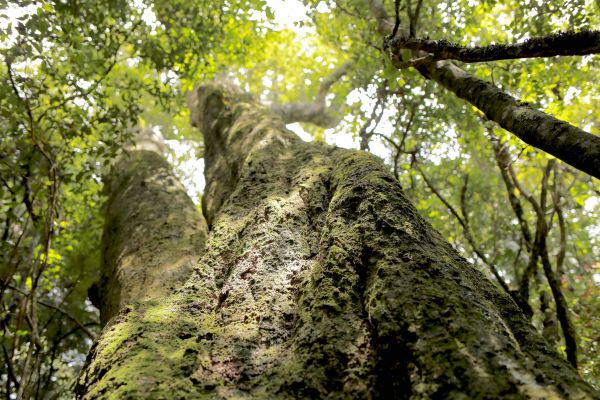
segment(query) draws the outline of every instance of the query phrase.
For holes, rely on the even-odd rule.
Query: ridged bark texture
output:
[[[131,306],[121,312],[104,332],[79,385],[78,398],[236,399],[351,398],[369,399],[392,398],[491,398],[588,399],[598,396],[535,331],[511,299],[468,263],[422,218],[404,196],[399,185],[379,159],[363,152],[344,150],[322,144],[302,142],[264,108],[236,92],[219,85],[202,86],[191,100],[193,122],[205,135],[207,187],[203,207],[211,228],[205,252],[190,279],[171,296]]]

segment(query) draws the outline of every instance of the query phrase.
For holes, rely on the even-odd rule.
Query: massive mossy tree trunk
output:
[[[77,389],[79,398],[187,398],[506,398],[575,399],[598,398],[596,393],[536,332],[511,299],[468,263],[419,216],[381,161],[366,153],[303,142],[286,129],[280,119],[233,89],[212,85],[201,87],[191,101],[192,120],[205,136],[207,185],[202,208],[210,229],[204,253],[184,284],[153,297],[143,296],[145,290],[121,292],[120,311],[109,321],[89,357]],[[163,220],[199,226],[195,217],[181,221],[180,213],[192,213],[192,206],[152,200],[158,192],[146,189],[134,179],[122,179],[110,199],[107,229],[145,230],[143,237],[105,235],[106,271],[123,270],[122,252],[134,257],[139,247],[143,261],[148,248],[166,264],[176,260],[190,243],[190,234],[182,234],[183,247],[170,234],[168,242],[155,236],[144,220],[130,219],[132,203],[124,192],[139,193],[140,215],[161,213]],[[106,278],[102,292],[109,296],[117,296],[116,281]],[[124,166],[121,174],[134,173]]]

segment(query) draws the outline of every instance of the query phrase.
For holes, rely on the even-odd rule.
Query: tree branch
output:
[[[90,339],[95,340],[97,336],[93,332],[82,323],[78,319],[62,308],[54,305],[43,300],[37,299],[37,303],[38,303],[46,307],[57,311],[65,316],[76,324]],[[8,284],[8,288],[16,291],[25,296],[29,295],[24,291],[18,288]]]
[[[316,101],[324,103],[326,95],[327,95],[332,85],[335,83],[345,75],[352,64],[352,61],[347,61],[337,68],[329,75],[324,78],[323,79],[320,84],[319,91],[317,96]]]
[[[499,142],[495,137],[490,137],[496,161],[506,188],[507,193],[511,207],[519,223],[524,241],[527,249],[531,250],[533,243],[532,236],[527,222],[524,216],[523,206],[516,194],[516,188],[507,171],[510,165],[508,158],[507,148],[501,144]]]
[[[507,44],[494,44],[486,46],[474,46],[470,47],[464,46],[444,40],[435,40],[407,37],[397,37],[390,41],[390,47],[393,52],[399,52],[402,48],[430,53],[433,60],[455,60],[468,63],[527,58],[562,56],[579,56],[600,53],[600,31],[583,30],[578,32],[570,31],[558,33],[543,37],[531,38],[521,43]]]
[[[521,139],[526,143],[546,152],[580,170],[595,177],[600,179],[600,137],[589,133],[568,123],[543,112],[539,111],[511,96],[490,83],[477,78],[469,74],[452,63],[446,62],[437,62],[421,66],[416,69],[426,78],[434,80],[463,99],[475,106],[485,114],[487,118],[498,123],[502,127]]]
[[[417,0],[417,4],[414,11],[411,13],[409,23],[409,37],[415,37],[417,29],[419,17],[420,17],[420,13],[422,6],[423,0]]]
[[[559,250],[556,256],[556,271],[559,278],[563,273],[563,267],[566,251],[566,224],[563,211],[560,203],[560,199],[562,195],[560,189],[560,183],[558,179],[558,164],[554,163],[554,173],[553,177],[554,181],[554,187],[552,193],[552,198],[555,211],[557,216],[560,234],[559,245]]]
[[[376,102],[374,105],[370,115],[361,127],[359,131],[360,145],[361,150],[369,150],[369,142],[371,138],[375,133],[375,130],[379,124],[385,110],[386,94],[385,87],[382,95],[378,94]],[[373,125],[371,129],[369,131],[369,126]],[[378,110],[381,106],[381,109],[378,113]]]
[[[510,290],[493,263],[488,258],[480,249],[473,238],[467,218],[463,213],[462,217],[455,209],[441,194],[428,179],[422,170],[418,166],[414,166],[421,175],[426,184],[436,197],[447,207],[450,212],[458,221],[462,228],[467,241],[475,253],[488,267],[504,291],[508,294],[519,304],[518,299],[514,299],[514,294]],[[463,187],[463,191],[466,191],[466,182]],[[463,210],[466,210],[466,206],[463,204]]]
[[[556,306],[556,312],[565,340],[567,359],[574,368],[577,368],[577,345],[575,337],[575,331],[568,314],[569,313],[567,303],[556,275],[551,265],[548,253],[546,239],[548,235],[548,225],[546,221],[544,212],[547,198],[549,176],[556,162],[555,160],[549,160],[544,171],[541,186],[540,201],[538,202],[531,194],[527,193],[517,180],[516,175],[512,167],[509,167],[509,172],[516,187],[530,203],[535,211],[537,216],[536,236],[530,259],[530,262],[523,278],[521,290],[523,294],[528,293],[528,286],[529,274],[533,273],[538,257],[542,261],[542,265],[546,279],[550,287]]]
[[[348,61],[336,69],[321,81],[318,93],[313,102],[309,103],[304,102],[292,103],[271,106],[271,110],[276,114],[279,115],[286,124],[297,122],[308,122],[326,128],[333,127],[340,121],[340,117],[329,108],[327,107],[325,99],[331,88],[339,79],[346,74],[352,62]]]
[[[600,136],[593,135],[566,122],[531,107],[506,93],[490,83],[475,77],[450,62],[437,61],[418,66],[417,70],[427,79],[432,79],[479,109],[490,119],[528,144],[546,152],[580,170],[595,177],[600,179]],[[380,0],[369,0],[369,6],[378,23],[378,29],[380,33],[386,29],[389,18]],[[397,62],[402,60],[398,45],[390,49],[390,56],[393,61]]]
[[[395,21],[394,26],[392,32],[386,39],[386,41],[389,41],[393,39],[396,35],[400,26],[401,21],[400,20],[400,0],[395,0],[394,4],[395,14]],[[410,6],[409,8],[409,15],[411,15]]]
[[[565,340],[565,350],[569,363],[575,368],[577,368],[577,347],[575,331],[569,316],[568,305],[560,287],[560,283],[555,272],[552,268],[550,261],[546,242],[546,238],[548,234],[548,226],[544,217],[542,222],[538,216],[538,224],[542,223],[541,229],[544,234],[540,236],[540,253],[543,269],[555,301],[557,317],[561,326]],[[543,212],[545,209],[548,190],[548,183],[550,174],[554,168],[556,160],[549,160],[544,171],[541,185],[540,204],[539,208]]]
[[[385,8],[384,4],[382,0],[369,0],[368,3],[369,9],[371,13],[374,17],[377,23],[378,33],[384,38],[388,36],[393,29],[395,25],[395,20],[389,17]]]
[[[10,392],[10,382],[12,381],[13,385],[17,390],[19,388],[20,384],[18,380],[14,371],[14,367],[10,355],[9,355],[4,342],[1,345],[4,357],[6,361],[7,373],[7,381],[6,383],[9,390],[7,390],[7,399]]]
[[[415,68],[421,65],[427,64],[435,60],[434,59],[433,55],[428,54],[419,57],[410,59],[402,62],[399,58],[394,59],[394,66],[398,69],[406,69],[411,67]]]

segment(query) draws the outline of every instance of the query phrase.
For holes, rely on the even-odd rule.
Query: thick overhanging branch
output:
[[[432,79],[482,111],[487,117],[518,137],[526,143],[546,152],[574,167],[595,177],[600,179],[600,137],[589,133],[555,117],[535,109],[504,92],[494,85],[473,76],[450,62],[438,61],[420,65],[416,68],[425,78]],[[378,23],[379,31],[387,29],[390,19],[379,0],[369,0],[369,6]],[[405,39],[393,39],[391,47],[391,56],[396,63],[402,62],[399,47],[392,44]],[[416,51],[420,57],[424,56],[423,52]]]
[[[333,127],[338,124],[341,119],[339,115],[326,104],[326,97],[334,83],[335,83],[345,75],[352,63],[348,61],[336,69],[329,75],[322,80],[319,89],[319,91],[313,102],[303,102],[274,105],[270,108],[275,114],[279,115],[286,124],[297,122],[307,122],[321,127],[328,128]]]
[[[485,46],[474,46],[470,47],[464,46],[444,40],[432,40],[420,38],[398,37],[390,41],[390,48],[394,54],[403,49],[407,49],[431,53],[427,56],[430,60],[456,60],[468,63],[527,58],[562,56],[579,56],[600,53],[600,31],[583,30],[578,32],[571,31],[558,33],[543,37],[531,38],[521,43],[507,44],[496,44]]]
[[[436,62],[417,68],[424,77],[432,79],[482,111],[487,117],[518,137],[526,143],[546,152],[574,167],[595,177],[600,179],[600,137],[589,133],[570,124],[538,110],[509,95],[492,84],[475,77],[450,62]]]

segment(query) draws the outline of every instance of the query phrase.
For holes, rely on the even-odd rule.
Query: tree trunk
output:
[[[78,398],[94,399],[113,398],[209,398],[505,398],[574,399],[597,398],[597,394],[536,332],[511,299],[458,254],[416,211],[403,195],[400,186],[380,160],[364,152],[345,150],[318,143],[305,143],[285,129],[281,120],[233,89],[220,85],[202,86],[190,102],[193,123],[205,133],[207,185],[202,207],[210,229],[205,251],[187,282],[167,295],[146,299],[127,298],[130,303],[109,322],[89,357],[77,389]],[[112,194],[109,209],[124,224],[144,224],[127,218],[127,199]],[[166,251],[165,262],[183,251],[179,244],[167,243],[156,252]],[[105,236],[105,250],[109,255],[124,245]],[[155,212],[154,208],[144,207],[140,214]],[[106,294],[119,292],[108,287]],[[144,240],[156,242],[149,234]]]
[[[101,323],[105,324],[120,310],[132,301],[140,301],[155,298],[162,298],[187,280],[202,251],[207,233],[205,222],[162,154],[163,144],[153,138],[151,132],[142,130],[137,136],[136,146],[119,158],[112,168],[112,172],[105,186],[110,195],[106,208],[103,243],[101,280],[94,297],[101,312]]]

